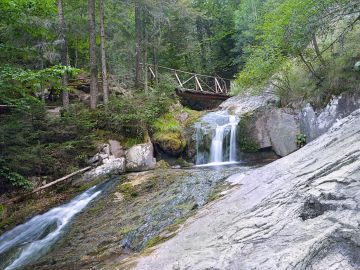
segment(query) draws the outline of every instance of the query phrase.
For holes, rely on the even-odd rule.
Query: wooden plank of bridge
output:
[[[197,91],[201,93],[213,93],[218,94],[227,95],[228,93],[227,85],[224,78],[199,74],[194,73],[170,68],[157,65],[156,67],[171,71],[175,77],[180,89],[186,89],[187,92],[190,89],[186,85],[194,79],[195,85],[191,87],[191,88],[195,87],[194,91]],[[179,73],[183,74],[187,74],[191,75],[191,77],[183,81],[181,79]],[[153,77],[157,79],[157,77],[151,66],[155,66],[150,64],[145,64],[148,66],[151,73]],[[206,78],[214,81],[214,84],[211,86],[207,83]]]
[[[183,88],[183,85],[179,77],[175,71],[175,76],[181,88]]]
[[[216,77],[215,79],[215,84],[220,91],[222,94],[223,92],[223,90],[218,81]]]
[[[195,79],[196,83],[200,89],[201,92],[203,92],[203,89],[200,82],[199,83],[199,78],[198,80],[197,75],[195,75]]]

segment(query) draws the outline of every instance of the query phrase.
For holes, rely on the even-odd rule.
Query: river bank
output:
[[[221,196],[221,192],[229,188],[229,184],[223,181],[231,175],[248,169],[254,166],[261,166],[252,164],[233,166],[209,167],[182,169],[158,169],[151,171],[127,174],[116,178],[112,189],[95,201],[90,203],[84,211],[74,218],[64,234],[53,246],[49,247],[49,252],[35,263],[36,269],[60,269],[77,267],[77,269],[97,269],[105,266],[110,262],[121,265],[128,257],[148,249],[176,235],[176,231],[183,222],[207,204]]]

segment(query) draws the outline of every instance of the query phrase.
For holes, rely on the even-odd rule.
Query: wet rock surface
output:
[[[267,269],[317,269],[345,269],[354,270],[360,268],[360,179],[360,111],[356,111],[349,116],[339,121],[325,134],[294,153],[261,168],[231,176],[229,181],[240,186],[221,200],[200,211],[194,218],[184,224],[183,228],[175,237],[160,245],[149,255],[132,262],[129,266],[140,270],[155,269]]]
[[[208,168],[195,168],[187,170],[173,169],[158,169],[146,172],[132,173],[122,176],[115,188],[85,210],[71,225],[68,231],[54,249],[33,266],[29,266],[28,269],[65,269],[119,269],[123,264],[123,260],[130,256],[135,252],[139,252],[166,240],[174,236],[178,228],[184,220],[192,215],[199,209],[203,207],[210,201],[214,200],[219,192],[227,188],[223,181],[230,175],[251,169],[244,166],[236,166],[234,167]]]

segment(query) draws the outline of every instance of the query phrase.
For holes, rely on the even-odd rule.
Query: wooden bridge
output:
[[[213,76],[204,75],[170,68],[162,66],[155,66],[150,64],[146,64],[146,75],[149,81],[156,81],[160,78],[159,70],[162,70],[167,73],[172,75],[177,84],[176,90],[176,94],[182,98],[183,103],[191,107],[198,107],[202,109],[210,109],[217,106],[223,101],[229,98],[230,88],[231,84],[229,79]]]
[[[153,82],[157,82],[161,80],[164,74],[170,74],[176,82],[176,86],[175,90],[177,95],[181,98],[182,103],[188,107],[201,110],[206,109],[212,109],[218,106],[222,102],[230,97],[230,88],[231,84],[229,79],[222,78],[218,76],[211,76],[194,73],[170,68],[158,65],[156,67],[150,64],[142,65],[142,77],[144,81]],[[90,93],[90,77],[86,77],[81,77],[70,81],[68,85],[87,93]],[[101,82],[101,77],[98,81],[100,88]],[[146,84],[148,83],[142,82]]]

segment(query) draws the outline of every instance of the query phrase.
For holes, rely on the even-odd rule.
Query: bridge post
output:
[[[195,76],[194,79],[195,77],[196,86],[196,90],[197,92],[199,87],[200,89],[200,91],[203,92],[203,89],[197,76],[196,74]]]
[[[178,82],[180,87],[183,88],[183,85],[179,77],[178,76],[176,70],[175,73],[174,72],[176,78]]]

